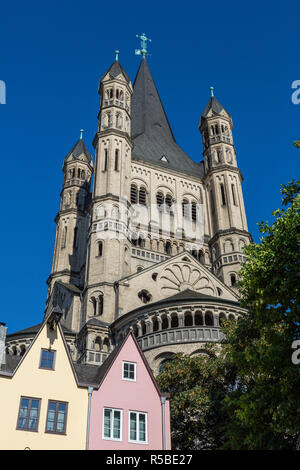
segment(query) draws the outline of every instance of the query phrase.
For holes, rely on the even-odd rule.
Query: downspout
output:
[[[88,389],[88,411],[87,424],[86,441],[86,449],[87,451],[89,447],[89,443],[90,425],[90,416],[91,404],[91,400],[93,389],[94,388],[89,386]]]
[[[115,281],[113,285],[115,294],[115,312],[114,319],[115,321],[118,317],[119,303],[119,281]]]
[[[161,397],[162,415],[162,450],[164,450],[166,449],[165,434],[165,407],[166,397],[162,396]]]

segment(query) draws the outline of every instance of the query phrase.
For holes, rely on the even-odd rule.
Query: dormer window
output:
[[[130,362],[123,362],[122,375],[123,380],[136,381],[136,363]]]

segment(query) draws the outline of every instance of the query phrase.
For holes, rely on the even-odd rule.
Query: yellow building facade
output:
[[[19,362],[13,370],[9,370],[9,364],[2,365],[0,371],[0,413],[2,425],[0,431],[0,449],[11,450],[33,449],[31,450],[52,449],[60,450],[67,449],[85,449],[88,411],[88,386],[79,383],[59,322],[53,313],[43,323],[33,342]]]

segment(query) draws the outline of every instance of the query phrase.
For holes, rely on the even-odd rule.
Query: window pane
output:
[[[120,428],[121,428],[120,424],[121,419],[121,415],[120,411],[116,411],[115,409],[114,414],[114,418],[113,433],[113,437],[119,439],[120,437]]]
[[[57,432],[63,432],[64,430],[65,424],[66,408],[66,404],[64,403],[59,403],[58,409],[57,420]]]
[[[144,414],[139,414],[139,440],[142,441],[146,441],[146,415]]]
[[[18,423],[18,427],[21,428],[26,428],[26,424],[27,420],[29,403],[29,399],[24,399],[24,397],[21,401],[21,405],[19,413]]]
[[[104,414],[104,437],[110,438],[112,436],[110,436],[111,418],[111,410],[109,410],[105,409]]]
[[[37,400],[32,400],[31,403],[30,415],[29,419],[28,428],[32,430],[33,430],[37,429],[38,419],[39,401]]]
[[[130,440],[137,440],[137,414],[135,413],[130,413]]]

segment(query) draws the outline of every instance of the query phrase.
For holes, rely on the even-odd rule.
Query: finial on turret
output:
[[[142,55],[144,59],[146,55],[150,55],[147,52],[147,41],[149,41],[151,42],[152,40],[146,37],[145,33],[142,33],[142,35],[137,35],[135,36],[141,39],[141,49],[136,49],[135,52],[136,55]]]
[[[83,137],[83,133],[84,131],[82,128],[80,131],[80,139],[81,141]]]
[[[210,89],[211,93],[211,97],[214,97],[214,87],[211,86]]]
[[[119,50],[115,50],[115,54],[116,54],[115,60],[118,61],[118,57],[120,52]]]

